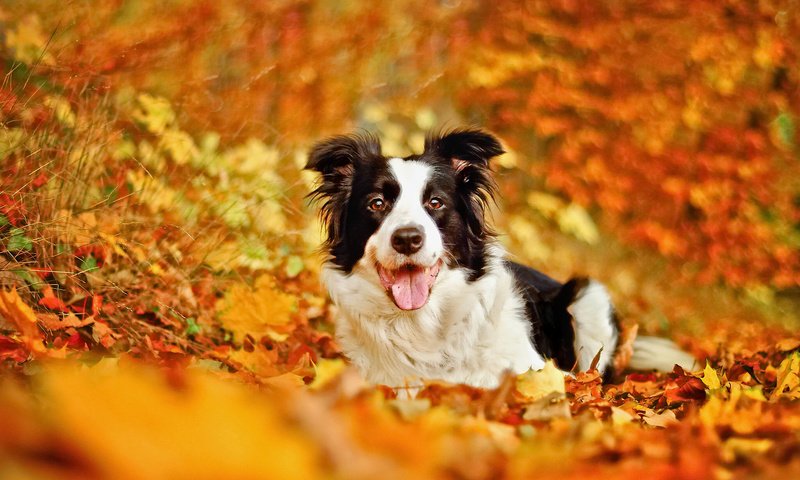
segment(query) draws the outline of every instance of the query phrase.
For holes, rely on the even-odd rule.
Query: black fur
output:
[[[572,317],[566,308],[575,301],[577,295],[589,282],[585,279],[572,279],[564,285],[536,270],[511,261],[506,261],[506,266],[514,275],[517,285],[525,300],[527,316],[532,326],[532,338],[537,349],[544,357],[554,359],[558,367],[569,372],[577,362],[574,348],[574,340],[575,336]]]

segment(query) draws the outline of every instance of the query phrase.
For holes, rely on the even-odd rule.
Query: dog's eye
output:
[[[428,206],[433,210],[437,210],[441,209],[444,205],[444,204],[443,200],[437,197],[432,197],[428,202]]]
[[[383,198],[379,197],[375,197],[369,201],[368,208],[372,211],[383,211],[386,207],[386,203]]]

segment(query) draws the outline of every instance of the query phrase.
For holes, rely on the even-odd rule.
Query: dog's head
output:
[[[426,140],[423,153],[403,158],[390,158],[382,154],[379,140],[370,134],[338,136],[321,141],[312,148],[306,168],[321,172],[321,181],[310,196],[321,202],[321,215],[327,230],[326,246],[333,264],[348,275],[360,261],[376,271],[377,278],[397,307],[403,310],[414,310],[426,305],[441,268],[464,269],[472,281],[484,274],[487,240],[493,235],[484,219],[485,204],[494,191],[488,160],[504,152],[499,141],[489,133],[475,129],[460,129],[430,136]]]

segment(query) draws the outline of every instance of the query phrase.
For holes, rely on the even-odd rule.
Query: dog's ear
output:
[[[352,176],[355,167],[359,162],[372,157],[381,156],[381,147],[379,141],[375,136],[367,134],[359,135],[339,135],[320,141],[311,148],[305,169],[314,170],[321,173],[324,181],[330,181]]]
[[[470,167],[487,168],[490,159],[505,153],[498,139],[494,136],[480,129],[465,128],[428,136],[425,143],[425,151],[433,153],[451,162],[452,167],[458,174]]]
[[[321,141],[314,145],[310,151],[305,169],[317,171],[321,174],[321,179],[317,186],[308,196],[313,201],[319,201],[321,218],[326,226],[328,236],[327,245],[336,244],[341,238],[347,203],[352,187],[352,182],[355,171],[359,165],[381,155],[381,148],[379,140],[375,136],[368,134],[335,136]]]
[[[485,210],[496,189],[489,166],[489,160],[505,152],[495,136],[479,129],[466,128],[429,136],[426,140],[425,153],[434,155],[451,166],[455,173],[457,193],[461,199],[460,210],[467,224],[470,237],[477,240],[494,235],[485,218]]]

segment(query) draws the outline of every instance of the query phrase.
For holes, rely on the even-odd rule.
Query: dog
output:
[[[401,158],[384,156],[378,137],[368,133],[335,136],[318,142],[310,151],[306,168],[320,173],[319,182],[308,196],[319,204],[326,237],[323,247],[328,253],[320,275],[336,308],[336,337],[344,353],[370,383],[399,387],[423,380],[436,380],[495,389],[506,371],[520,373],[543,368],[549,358],[564,372],[584,371],[593,366],[602,374],[610,375],[615,351],[620,343],[620,328],[608,291],[602,283],[588,278],[573,278],[563,284],[538,271],[508,259],[485,215],[488,203],[497,195],[489,161],[505,152],[496,136],[479,128],[462,128],[428,135],[422,153]],[[693,359],[668,340],[638,336],[629,366],[643,370],[671,370],[674,364],[693,364]]]

